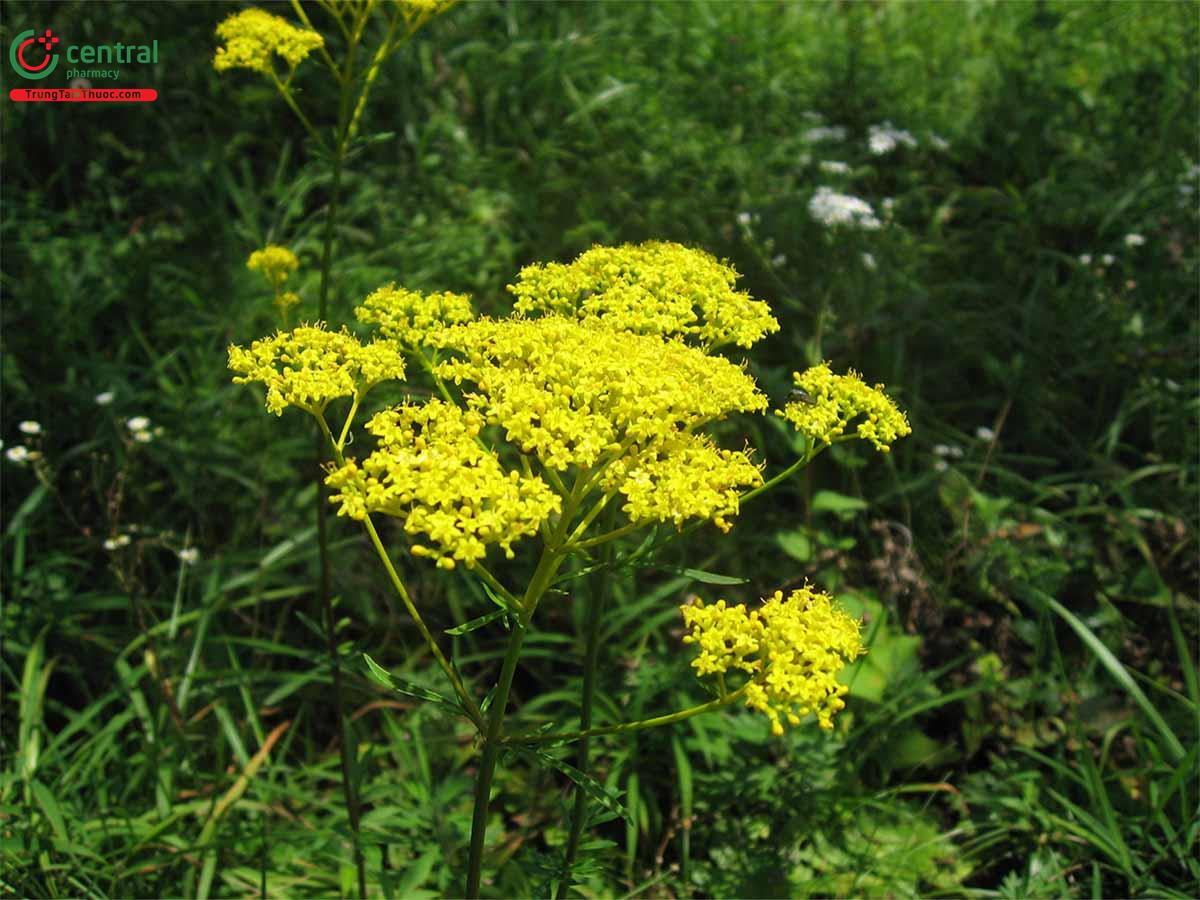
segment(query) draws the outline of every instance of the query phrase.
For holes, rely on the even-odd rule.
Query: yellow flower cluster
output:
[[[258,8],[250,8],[231,15],[218,25],[216,32],[226,45],[218,48],[214,60],[214,67],[218,72],[234,68],[246,68],[266,74],[273,72],[272,55],[279,55],[292,70],[314,50],[325,45],[322,36],[311,29],[296,27],[284,19]]]
[[[274,291],[279,291],[291,273],[299,267],[299,260],[294,253],[285,247],[277,245],[268,245],[262,249],[252,252],[247,261],[247,268],[262,274]]]
[[[438,374],[457,383],[474,382],[479,392],[466,395],[470,406],[484,413],[489,423],[506,428],[506,438],[550,467],[561,471],[572,465],[588,468],[607,452],[614,458],[633,447],[646,447],[737,411],[762,411],[766,401],[749,375],[729,361],[656,336],[639,336],[553,316],[540,319],[481,320],[443,330],[433,338],[441,346],[458,352],[462,358],[439,363]]]
[[[377,325],[384,336],[400,341],[404,345],[412,347],[424,344],[431,333],[447,325],[467,322],[474,318],[469,296],[448,292],[429,294],[423,294],[390,284],[373,291],[354,312],[359,321]]]
[[[437,400],[418,405],[406,404],[374,415],[366,429],[379,439],[378,446],[360,465],[353,460],[330,473],[325,482],[337,492],[330,501],[341,504],[338,514],[361,520],[369,513],[378,512],[402,519],[406,533],[425,535],[435,548],[413,545],[412,554],[436,558],[439,566],[453,569],[456,559],[470,566],[485,555],[488,544],[497,544],[512,558],[511,543],[536,532],[541,522],[560,508],[560,498],[539,478],[505,470],[495,454],[483,448],[476,439],[484,423],[483,416]]]
[[[449,9],[457,0],[398,0],[403,15],[407,23],[411,26],[414,22],[418,24]]]
[[[236,345],[229,348],[229,368],[239,374],[232,379],[236,383],[262,382],[267,386],[266,408],[279,416],[289,404],[319,416],[334,398],[363,394],[380,381],[404,378],[404,363],[398,347],[393,342],[380,340],[364,345],[346,331],[332,332],[319,323],[312,326],[303,326],[256,341],[247,349]]]
[[[779,590],[758,609],[749,612],[743,604],[730,607],[722,600],[711,606],[699,604],[680,607],[686,624],[692,631],[683,642],[696,644],[701,651],[692,664],[700,676],[725,673],[737,668],[751,675],[745,694],[747,706],[769,716],[775,735],[784,733],[783,721],[798,726],[803,715],[814,714],[822,728],[832,729],[832,718],[843,706],[847,688],[836,681],[839,670],[865,651],[861,643],[858,622],[834,606],[830,595],[804,587],[785,596]]]
[[[748,293],[733,290],[739,273],[704,251],[668,242],[648,242],[642,244],[592,248],[569,264],[533,264],[521,270],[517,282],[507,288],[516,297],[515,310],[523,315],[538,312],[574,317],[582,321],[599,320],[611,327],[640,334],[695,337],[707,349],[732,343],[748,348],[767,334],[780,330],[765,302],[753,300]]]
[[[682,433],[676,437],[655,445],[641,455],[613,462],[605,469],[602,482],[606,489],[617,489],[628,499],[623,509],[633,522],[659,521],[671,522],[678,527],[689,517],[711,518],[716,526],[727,533],[732,526],[726,517],[737,515],[740,491],[763,484],[760,469],[752,463],[747,453],[721,450],[706,436]]]
[[[787,403],[783,409],[775,411],[813,442],[830,444],[841,437],[852,422],[858,421],[855,431],[857,437],[870,441],[880,452],[888,452],[893,441],[910,433],[911,429],[905,415],[883,391],[883,385],[869,386],[853,371],[843,376],[835,375],[824,362],[792,377],[803,398]]]

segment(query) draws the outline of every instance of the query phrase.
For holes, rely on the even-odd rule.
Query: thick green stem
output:
[[[606,571],[588,597],[585,626],[586,634],[586,644],[580,715],[580,730],[585,733],[591,728],[599,644],[600,624],[605,595],[609,587],[610,573]],[[570,874],[577,855],[587,815],[587,794],[576,785],[570,831],[564,857],[564,874],[557,891],[558,900],[565,898],[572,883]],[[590,739],[584,736],[580,742],[577,753],[576,768],[585,773],[589,771]],[[606,556],[611,559],[611,544],[607,549]]]
[[[484,736],[484,745],[476,780],[473,817],[468,862],[468,872],[465,896],[473,899],[479,897],[485,836],[489,814],[491,784],[502,745],[499,738],[509,694],[525,634],[525,624],[518,622],[511,630],[508,648],[493,698]]]
[[[502,728],[510,691],[526,630],[541,599],[550,585],[565,556],[562,544],[582,497],[582,487],[587,473],[581,473],[565,501],[558,526],[547,542],[521,603],[521,609],[512,629],[500,676],[494,691],[483,741],[483,750],[477,775],[465,897],[471,900],[479,896],[485,838],[489,813],[491,784],[503,741]]]

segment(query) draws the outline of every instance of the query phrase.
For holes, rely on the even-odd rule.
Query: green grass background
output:
[[[793,371],[823,359],[886,383],[915,429],[886,459],[859,449],[832,452],[796,481],[747,509],[728,539],[707,528],[632,574],[608,579],[597,715],[600,725],[699,701],[675,607],[692,593],[746,601],[808,578],[866,617],[871,652],[852,674],[851,700],[833,737],[805,727],[773,740],[761,718],[741,711],[598,745],[597,777],[628,817],[596,805],[576,888],[583,896],[1194,896],[1200,892],[1197,756],[1198,302],[1200,8],[1194,3],[476,2],[438,18],[381,73],[348,174],[331,308],[336,321],[380,283],[470,292],[485,312],[509,308],[504,286],[529,261],[568,260],[593,244],[670,238],[727,257],[784,327],[753,352],[753,374],[777,402]],[[298,415],[265,416],[252,391],[230,384],[224,349],[273,329],[273,310],[245,256],[270,241],[300,254],[301,315],[315,316],[319,249],[329,176],[275,92],[250,73],[213,73],[214,26],[236,7],[223,4],[11,3],[1,6],[0,47],[26,27],[50,27],[77,42],[160,42],[160,66],[128,81],[160,91],[154,105],[3,103],[2,439],[43,452],[39,466],[3,462],[0,892],[13,896],[351,896],[354,885],[327,662],[315,599],[311,436]],[[370,885],[377,895],[432,898],[462,890],[474,749],[462,725],[431,706],[384,693],[364,676],[363,651],[415,683],[440,690],[439,677],[355,529],[338,523],[336,582]],[[492,896],[543,892],[561,857],[570,780],[541,760],[504,762],[488,841]],[[514,688],[517,714],[528,722],[572,716],[582,654],[581,595],[544,608]],[[437,633],[490,609],[474,585],[406,560],[418,602]],[[822,184],[890,209],[879,231],[830,230],[811,219],[807,201]],[[504,633],[496,626],[445,641],[477,688],[494,676]],[[784,431],[749,419],[732,427],[778,464],[791,451]],[[306,108],[333,111],[337,89],[306,63],[297,78]],[[918,145],[875,156],[866,146],[869,127],[886,122],[911,132]],[[163,430],[150,445],[133,444],[124,421],[142,414]],[[266,765],[238,781],[272,731],[287,721]],[[843,140],[807,141],[816,125],[844,127]],[[113,553],[102,542],[124,532],[132,543]],[[30,418],[45,430],[31,440],[16,425]],[[182,546],[199,548],[198,565],[181,565]],[[218,799],[245,789],[220,817]]]

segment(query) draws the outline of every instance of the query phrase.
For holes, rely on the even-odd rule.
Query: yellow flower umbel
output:
[[[373,291],[354,312],[359,321],[377,325],[384,336],[398,341],[407,347],[416,347],[424,344],[431,333],[445,326],[471,321],[474,315],[468,295],[447,292],[423,294],[390,284]]]
[[[312,326],[303,326],[256,341],[247,349],[236,345],[229,348],[229,368],[239,374],[232,379],[236,383],[263,382],[267,387],[266,408],[279,416],[287,406],[294,406],[320,417],[330,401],[338,397],[361,396],[381,381],[404,379],[404,363],[398,347],[393,342],[381,340],[364,345],[346,331],[331,332],[319,323]]]
[[[310,29],[297,27],[280,17],[257,8],[249,8],[227,17],[217,28],[216,33],[226,44],[218,48],[214,60],[214,68],[219,72],[234,68],[247,68],[265,74],[274,74],[272,55],[281,57],[291,71],[314,50],[324,45],[322,35]]]
[[[414,544],[412,554],[436,558],[440,567],[453,568],[457,559],[469,566],[484,557],[488,544],[498,544],[511,559],[513,541],[535,533],[543,520],[560,509],[560,498],[539,478],[505,470],[496,455],[482,447],[477,438],[484,424],[483,417],[435,399],[420,405],[406,404],[377,414],[367,423],[367,430],[379,439],[379,446],[360,465],[352,460],[331,472],[326,481],[336,492],[330,501],[341,504],[338,514],[361,520],[369,513],[379,512],[402,519],[406,533],[426,536],[436,549]]]
[[[794,381],[802,399],[793,400],[776,412],[814,443],[831,444],[843,438],[851,423],[857,421],[853,436],[870,441],[880,452],[888,452],[893,441],[910,433],[911,429],[905,415],[883,391],[883,385],[868,386],[853,370],[845,376],[834,375],[828,364],[823,363],[802,373],[794,373]]]
[[[674,340],[638,335],[553,316],[540,319],[481,320],[442,331],[432,338],[436,344],[460,355],[435,367],[440,377],[475,386],[464,394],[468,406],[484,415],[488,424],[503,427],[506,439],[553,471],[600,469],[605,492],[622,491],[629,501],[625,508],[633,521],[680,521],[694,516],[715,518],[721,527],[729,527],[725,517],[737,512],[737,487],[760,484],[760,474],[743,453],[724,453],[692,432],[734,412],[763,410],[766,400],[741,367]]]
[[[508,290],[516,296],[515,310],[523,315],[537,312],[574,317],[581,321],[600,320],[610,327],[642,334],[688,337],[709,349],[733,343],[745,348],[780,328],[765,302],[753,300],[748,293],[733,290],[739,273],[704,251],[668,242],[649,242],[638,245],[627,244],[619,247],[594,247],[569,264],[536,264],[525,267]]]
[[[692,663],[699,676],[723,675],[734,669],[748,673],[750,679],[745,688],[746,705],[769,716],[774,734],[783,734],[785,720],[795,727],[805,715],[814,714],[823,729],[832,729],[832,717],[845,706],[846,687],[836,681],[840,669],[863,653],[858,622],[834,606],[830,595],[806,587],[792,591],[786,598],[780,590],[752,612],[741,604],[729,608],[723,599],[712,605],[697,604],[680,607],[690,632],[683,641],[697,645],[700,651]]]

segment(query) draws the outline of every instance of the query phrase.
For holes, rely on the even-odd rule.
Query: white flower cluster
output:
[[[24,445],[16,445],[5,450],[5,458],[14,463],[22,465],[42,457],[40,451]],[[22,434],[35,437],[43,433],[42,425],[38,422],[33,420],[23,420],[18,425],[18,429]],[[0,441],[0,447],[4,446]]]
[[[806,143],[818,143],[834,141],[844,141],[848,133],[843,126],[816,126],[808,129],[801,136]]]
[[[131,433],[135,441],[142,443],[148,443],[152,441],[155,436],[160,436],[163,432],[162,426],[151,429],[151,420],[144,416],[136,416],[126,420],[126,426]]]
[[[868,145],[871,152],[877,156],[882,156],[894,150],[898,146],[902,145],[912,148],[918,146],[915,138],[909,131],[897,128],[889,121],[885,121],[883,124],[870,126],[868,130]]]
[[[826,186],[818,188],[810,200],[808,207],[810,213],[815,220],[831,227],[846,225],[858,227],[867,230],[874,230],[881,227],[881,223],[870,204],[860,198],[837,192]]]

